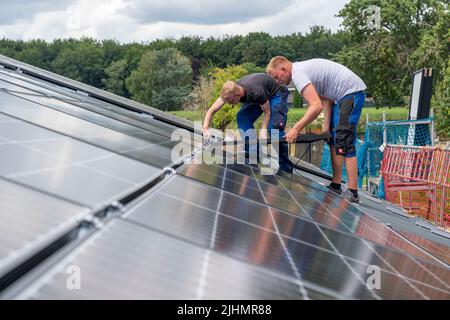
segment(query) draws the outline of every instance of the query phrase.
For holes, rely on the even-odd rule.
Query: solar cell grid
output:
[[[111,125],[117,124],[117,120],[130,125],[169,137],[174,126],[153,119],[149,117],[144,118],[138,114],[100,100],[75,92],[64,90],[58,87],[50,86],[41,82],[37,83],[23,76],[12,75],[4,71],[0,71],[0,87],[7,92],[26,99],[45,104],[51,107],[74,115],[83,116],[87,119],[101,119],[100,114],[105,116],[110,120],[102,124]]]
[[[147,177],[154,175],[158,172],[157,168],[83,143],[22,121],[0,123],[0,135],[5,142],[0,147],[0,151],[3,155],[0,159],[0,174],[8,178],[57,195],[84,205],[93,206],[141,182]],[[78,186],[85,184],[84,189]],[[6,116],[5,119],[13,119]]]
[[[450,299],[450,273],[447,254],[448,248],[407,233],[399,233],[376,220],[344,199],[329,193],[324,186],[303,177],[285,175],[264,175],[259,167],[234,164],[184,164],[174,172],[165,168],[173,164],[172,149],[179,142],[170,140],[172,132],[186,123],[169,123],[150,118],[143,118],[141,114],[66,88],[80,85],[67,79],[54,83],[9,70],[0,70],[0,217],[9,224],[0,224],[0,285],[4,273],[18,267],[38,250],[51,244],[62,231],[80,227],[80,220],[93,208],[103,204],[115,204],[116,210],[90,233],[78,238],[77,245],[66,252],[61,248],[62,260],[42,262],[45,273],[30,281],[19,297],[30,299],[333,299]],[[145,182],[162,175],[164,167],[166,175],[124,206],[117,207],[117,201]],[[67,265],[78,265],[82,271],[82,290],[67,290]],[[374,290],[367,286],[368,268],[378,266],[381,276],[381,288]]]
[[[95,145],[110,151],[123,154],[134,159],[147,163],[162,167],[166,166],[172,163],[170,156],[170,151],[175,143],[169,139],[161,141],[158,143],[152,143],[83,120],[24,100],[10,96],[6,96],[0,105],[0,111],[5,115],[11,116],[64,135],[75,138],[84,142]],[[6,94],[0,91],[0,99]]]
[[[70,229],[77,224],[78,219],[84,216],[88,213],[88,209],[70,202],[64,201],[0,178],[0,219],[3,223],[0,223],[0,278],[8,271],[12,270],[17,263],[31,256],[32,253],[48,244],[59,234]]]
[[[320,223],[340,230],[367,238],[368,240],[377,242],[386,246],[399,247],[424,259],[430,259],[430,256],[425,254],[393,234],[390,230],[375,221],[362,212],[350,205],[349,202],[339,197],[313,189],[309,189],[297,184],[295,190],[291,190],[286,186],[292,186],[292,182],[287,183],[282,181],[276,185],[263,182],[258,180],[258,175],[252,177],[234,174],[234,179],[230,180],[232,184],[237,179],[244,182],[241,184],[236,184],[240,187],[225,189],[228,191],[238,194],[261,203],[262,193],[266,198],[272,207],[286,211],[295,215],[308,218]],[[221,182],[220,174],[224,175],[228,178],[233,177],[232,175],[225,174],[223,168],[218,166],[204,165],[191,165],[179,172],[188,176],[208,184],[216,186]],[[250,186],[254,186],[257,180],[263,192],[258,194],[258,190]],[[342,204],[337,207],[333,206],[336,201]],[[208,176],[210,172],[217,171],[217,174]],[[276,177],[277,181],[285,178]],[[218,179],[209,179],[210,176]],[[231,166],[234,170],[237,166]],[[394,239],[396,245],[392,244]],[[385,237],[390,237],[388,241]]]

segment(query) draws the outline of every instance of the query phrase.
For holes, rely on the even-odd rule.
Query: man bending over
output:
[[[333,182],[327,187],[336,194],[342,194],[341,183],[343,162],[345,161],[348,178],[348,190],[345,195],[352,203],[359,203],[359,198],[357,190],[357,180],[358,174],[356,154],[356,131],[362,108],[364,104],[366,85],[357,75],[343,65],[324,59],[314,59],[293,63],[281,55],[271,59],[266,70],[273,78],[285,84],[293,83],[309,105],[305,114],[286,135],[286,141],[294,143],[299,132],[315,119],[324,110],[323,132],[330,131],[332,137],[330,145],[333,173]]]
[[[255,141],[254,130],[254,122],[264,113],[260,135],[260,139],[267,139],[268,135],[268,130],[274,129],[278,129],[280,138],[284,137],[284,129],[286,124],[288,107],[287,106],[288,91],[286,86],[278,84],[270,75],[263,73],[255,73],[246,76],[235,82],[229,80],[223,85],[220,96],[209,109],[206,114],[203,125],[203,133],[204,137],[208,137],[210,124],[214,115],[225,103],[236,104],[241,103],[241,108],[237,115],[237,121],[238,127],[244,134],[243,140],[245,141],[245,136],[249,137],[250,141]],[[291,173],[293,169],[293,167],[288,155],[288,148],[287,144],[279,143],[279,169]],[[245,144],[245,150],[247,154],[253,153],[257,153],[257,146]]]

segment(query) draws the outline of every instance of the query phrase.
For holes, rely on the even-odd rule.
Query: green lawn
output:
[[[192,121],[200,121],[204,120],[202,118],[201,112],[197,111],[171,111],[168,113],[170,113],[179,117]]]
[[[365,122],[367,112],[369,115],[369,121],[382,121],[382,117],[383,111],[386,111],[386,120],[402,120],[408,118],[408,108],[378,108],[380,109],[372,108],[363,108],[361,118],[361,120]],[[299,108],[297,109],[290,109],[289,114],[290,122],[295,122],[299,120],[304,114],[306,110],[305,108]]]
[[[376,121],[382,121],[382,117],[383,111],[386,111],[386,120],[402,120],[407,119],[408,115],[408,108],[363,108],[361,118],[359,124],[359,131],[362,132],[366,121],[366,113],[370,114],[369,115],[369,121],[373,122]],[[288,117],[288,127],[292,127],[294,123],[298,121],[302,117],[306,111],[306,108],[293,108],[289,110]],[[203,121],[202,116],[200,112],[196,111],[173,111],[169,113],[193,121]],[[320,126],[320,121],[317,121],[312,127]]]

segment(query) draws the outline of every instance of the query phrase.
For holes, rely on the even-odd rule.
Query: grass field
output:
[[[366,120],[366,114],[369,113],[369,121],[373,122],[376,121],[382,121],[382,117],[383,111],[386,111],[386,120],[402,120],[407,119],[408,115],[408,108],[363,108],[358,130],[360,132],[364,132],[364,127]],[[288,117],[288,123],[287,128],[292,127],[294,123],[298,121],[306,112],[306,108],[293,108],[289,110]],[[193,121],[203,121],[201,112],[197,111],[172,111],[171,114]],[[316,127],[321,125],[321,121],[317,121],[316,123],[311,126]],[[231,125],[235,127],[235,124]]]

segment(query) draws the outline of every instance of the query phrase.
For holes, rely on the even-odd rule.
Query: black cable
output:
[[[306,154],[308,151],[310,147],[310,144],[308,144],[308,146],[302,156],[299,157],[296,162],[294,166],[293,167],[293,172],[294,172],[298,175],[300,175],[300,171],[299,171],[295,168],[299,165],[298,164],[301,160]],[[289,178],[292,181],[296,181],[292,178],[293,174],[293,173],[292,172]]]
[[[311,144],[308,144],[308,145],[304,153],[303,154],[298,160],[296,164],[297,165],[300,160],[303,159],[303,158],[310,149]]]

